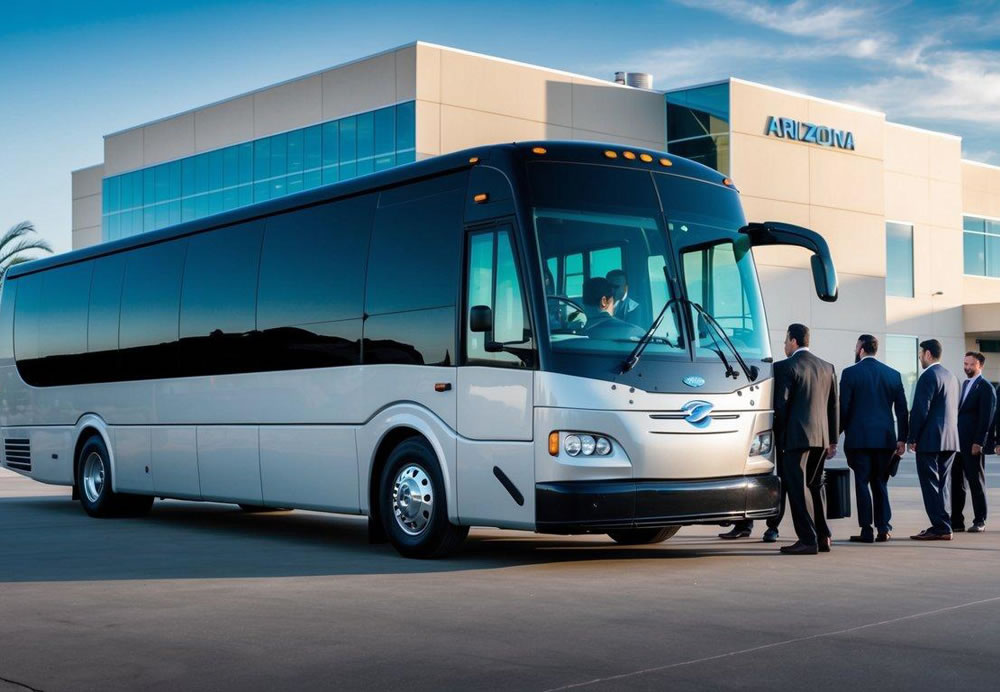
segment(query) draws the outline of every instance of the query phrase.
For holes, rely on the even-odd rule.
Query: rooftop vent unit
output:
[[[640,72],[616,72],[614,80],[617,83],[637,88],[648,89],[653,89],[653,78],[651,74]]]

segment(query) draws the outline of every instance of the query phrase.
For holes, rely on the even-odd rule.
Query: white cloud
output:
[[[752,2],[748,0],[674,0],[678,4],[695,9],[712,11],[784,33],[802,37],[839,38],[863,34],[878,12],[873,4],[851,6],[843,3],[825,5],[807,0],[797,0],[789,4],[775,4],[764,2]]]
[[[1000,165],[1000,152],[992,149],[986,150],[963,150],[963,158],[973,161],[995,165]]]
[[[751,23],[769,31],[737,38],[703,37],[632,57],[631,64],[654,73],[658,86],[667,88],[733,76],[744,77],[884,111],[890,119],[917,119],[997,126],[1000,122],[1000,53],[993,38],[1000,33],[1000,13],[993,2],[966,9],[958,15],[943,8],[932,17],[914,15],[910,8],[900,9],[870,3],[863,5],[798,0],[781,4],[743,0],[674,0],[677,5],[714,12],[722,17]],[[839,66],[843,60],[844,78],[826,81],[826,88],[818,88],[816,80],[805,77],[815,65]],[[976,50],[976,39],[981,40],[991,48]],[[775,41],[773,32],[791,37]]]

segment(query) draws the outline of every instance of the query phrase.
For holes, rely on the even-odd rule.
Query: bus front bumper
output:
[[[561,534],[600,533],[615,529],[695,524],[716,524],[747,519],[762,519],[777,515],[780,498],[780,480],[775,474],[708,479],[688,480],[640,480],[570,481],[536,483],[536,532]]]

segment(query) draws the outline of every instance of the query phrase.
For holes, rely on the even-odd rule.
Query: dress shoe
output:
[[[733,527],[729,532],[721,533],[718,536],[723,539],[730,539],[749,538],[751,533],[750,530]]]
[[[952,527],[953,532],[961,532],[966,531],[966,528],[964,524],[954,524],[953,522]]]
[[[780,551],[782,554],[803,555],[814,555],[818,553],[818,546],[805,544],[800,541],[796,541],[794,544],[787,546],[780,547]]]
[[[952,540],[952,533],[938,533],[930,529],[926,529],[918,534],[911,536],[911,539],[916,540],[930,541],[931,540]]]
[[[773,543],[777,541],[779,537],[779,533],[777,529],[768,528],[764,533],[762,538],[763,542],[768,543]]]
[[[967,532],[972,533],[980,533],[985,532],[986,528],[985,529],[985,524],[981,523],[975,523],[967,529]]]
[[[891,532],[885,531],[887,532],[879,532],[876,538],[876,542],[888,542],[891,537]]]
[[[861,533],[863,534],[850,536],[850,541],[860,543],[875,543],[875,536],[870,533]]]
[[[818,552],[822,552],[826,553],[831,552],[832,544],[832,539],[829,537],[820,537],[818,540]]]

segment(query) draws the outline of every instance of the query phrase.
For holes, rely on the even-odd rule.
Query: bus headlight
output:
[[[563,449],[569,456],[576,457],[581,455],[586,456],[607,456],[611,454],[613,450],[612,442],[607,438],[597,435],[581,433],[567,434],[563,441]]]
[[[773,435],[772,431],[764,431],[756,435],[749,449],[749,456],[765,456],[771,452],[773,444]]]

